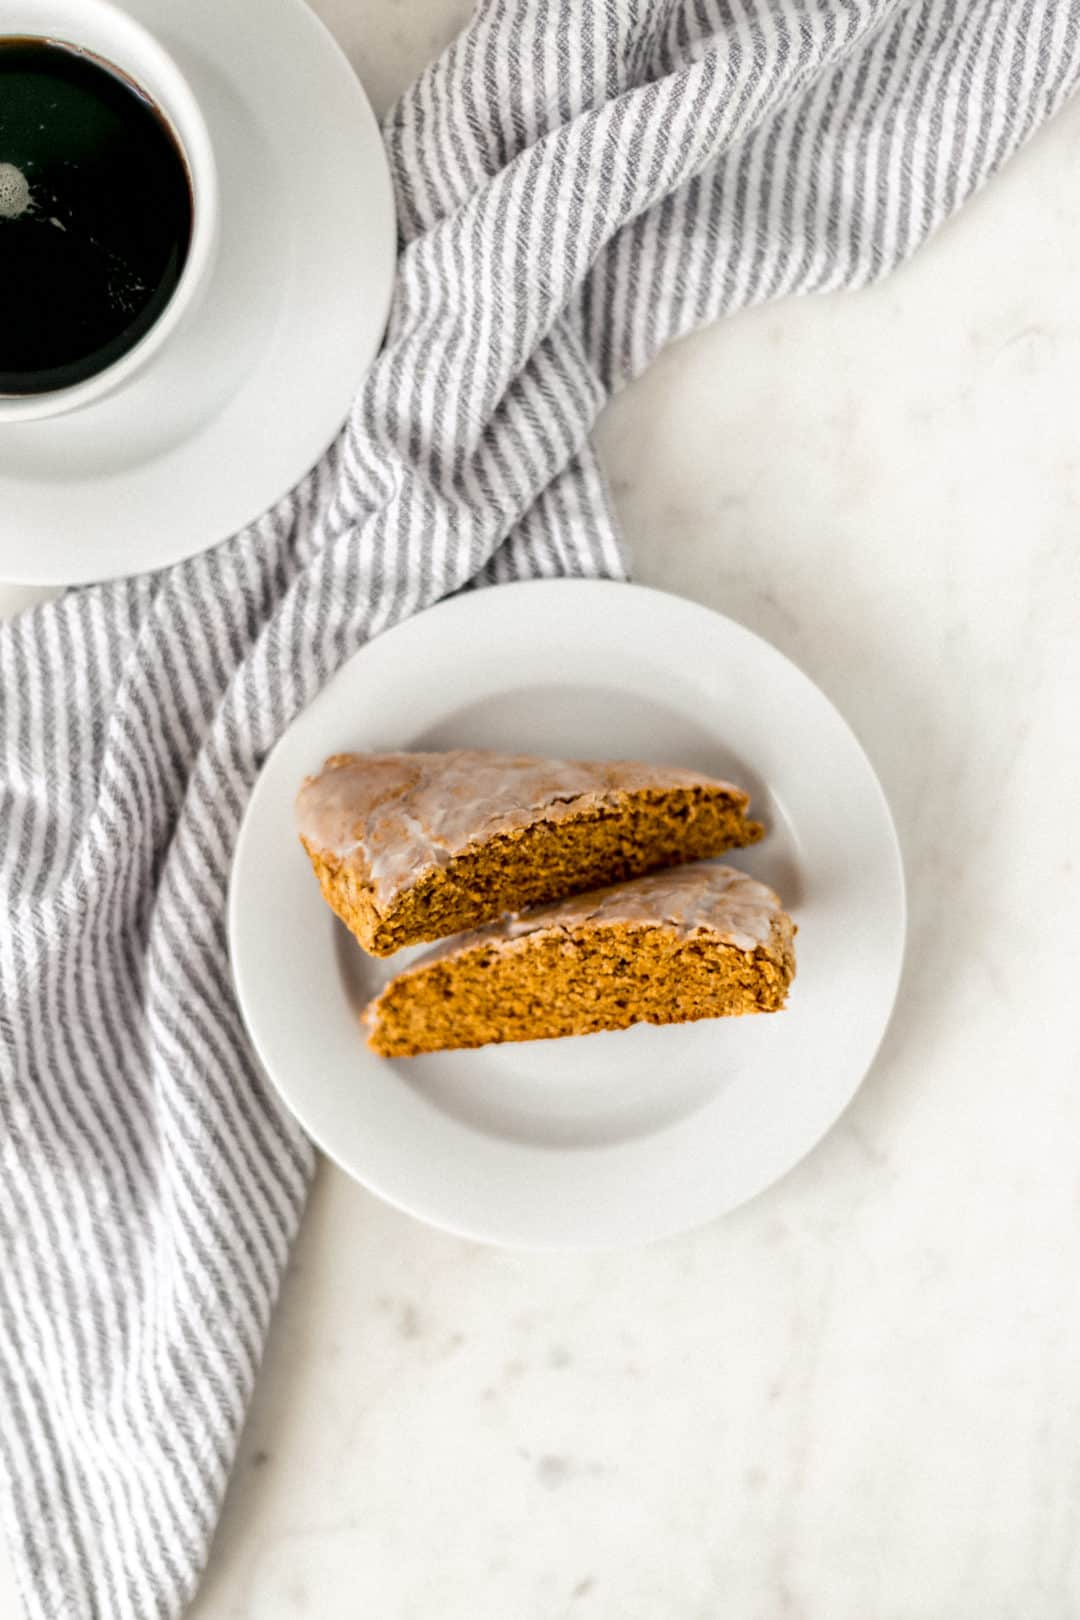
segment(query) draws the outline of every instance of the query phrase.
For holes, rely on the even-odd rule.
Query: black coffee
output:
[[[186,165],[170,129],[156,108],[120,74],[96,58],[42,39],[0,37],[0,395],[27,395],[69,386],[101,371],[130,349],[148,330],[165,307],[181,275],[192,234],[192,200]]]

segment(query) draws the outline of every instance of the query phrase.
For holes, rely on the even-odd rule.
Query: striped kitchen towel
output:
[[[269,1093],[250,1054],[230,984],[224,914],[231,851],[246,796],[269,747],[345,658],[375,633],[466,584],[538,575],[622,575],[626,560],[588,435],[600,407],[670,339],[730,311],[780,295],[861,285],[903,260],[1063,102],[1080,74],[1080,0],[486,0],[462,36],[402,99],[385,126],[403,239],[389,335],[334,452],[273,512],[209,553],[157,574],[73,592],[0,628],[0,1106],[0,1362],[5,1515],[29,1615],[142,1620],[181,1612],[203,1566],[312,1165],[312,1149]]]

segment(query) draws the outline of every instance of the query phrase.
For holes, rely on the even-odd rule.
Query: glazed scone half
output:
[[[772,889],[730,868],[710,863],[671,869],[529,911],[444,943],[393,978],[364,1012],[371,1049],[386,1057],[405,1057],[433,1051],[615,1030],[642,1022],[660,1025],[780,1010],[795,972],[794,925]]]
[[[475,927],[503,914],[755,842],[763,828],[748,818],[749,798],[739,787],[683,768],[632,762],[576,762],[457,749],[453,751],[334,756],[302,786],[297,799],[297,829],[328,903],[367,951],[378,956]]]

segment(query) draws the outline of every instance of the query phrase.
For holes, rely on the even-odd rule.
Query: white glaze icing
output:
[[[480,946],[513,949],[526,939],[543,933],[570,932],[583,927],[619,925],[664,928],[686,939],[698,933],[747,953],[768,945],[774,936],[774,926],[790,940],[792,925],[777,896],[768,886],[732,868],[711,862],[700,862],[665,870],[535,908],[444,941],[415,961],[404,973],[420,971],[438,959],[460,955]]]

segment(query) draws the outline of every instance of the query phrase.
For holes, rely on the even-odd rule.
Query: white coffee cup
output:
[[[153,324],[131,349],[100,371],[70,387],[27,395],[0,395],[0,425],[49,417],[87,407],[116,390],[150,362],[197,306],[212,272],[219,235],[220,198],[211,139],[194,93],[172,58],[144,27],[107,0],[0,0],[0,37],[29,37],[78,49],[114,68],[151,100],[172,131],[187,168],[193,202],[192,228],[186,260],[171,297]]]

